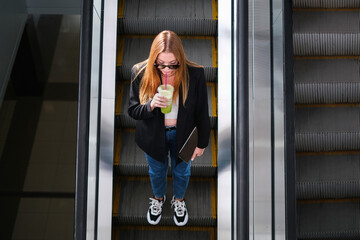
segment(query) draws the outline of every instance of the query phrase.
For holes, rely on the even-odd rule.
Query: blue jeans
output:
[[[165,195],[167,186],[168,157],[168,153],[170,152],[172,175],[173,179],[174,197],[181,200],[184,196],[187,188],[191,173],[191,160],[188,165],[183,161],[176,164],[178,157],[176,150],[176,129],[164,132],[166,133],[166,156],[163,163],[154,159],[145,153],[146,157],[149,167],[149,173],[152,187],[155,197],[161,198]]]

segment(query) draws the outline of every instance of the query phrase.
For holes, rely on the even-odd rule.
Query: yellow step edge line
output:
[[[297,151],[296,156],[314,156],[333,155],[355,155],[360,154],[360,151],[333,151],[331,152],[298,152]]]
[[[297,200],[297,204],[310,204],[327,203],[338,203],[355,202],[360,202],[360,198],[351,198],[349,199],[324,199],[306,200]]]
[[[320,11],[328,12],[335,11],[360,11],[360,8],[293,8],[293,11],[299,12],[303,12]]]
[[[121,130],[118,130],[116,133],[116,146],[114,150],[115,152],[114,157],[115,155],[114,164],[115,165],[119,165],[120,159],[121,148],[122,142],[122,134]]]
[[[214,230],[214,228],[212,227],[208,227],[188,226],[184,226],[180,228],[176,226],[127,226],[121,225],[123,226],[117,226],[114,228],[121,230],[134,230],[153,231],[194,231],[205,232]]]
[[[342,59],[360,59],[360,56],[294,56],[294,59],[297,60],[325,60]]]
[[[215,179],[212,179],[211,182],[211,208],[212,218],[215,219],[217,218],[217,207],[216,194],[217,196],[216,192],[216,188]]]
[[[302,108],[319,107],[360,107],[360,103],[341,103],[337,104],[295,104],[295,107],[298,108]]]
[[[212,82],[208,82],[207,85],[210,86],[211,86],[211,97],[212,103],[211,101],[212,105],[212,115],[213,117],[217,117],[217,103],[216,88],[216,84]]]
[[[121,112],[121,107],[123,95],[123,91],[122,87],[123,88],[122,84],[118,82],[116,85],[116,93],[115,110],[115,115],[119,115]]]
[[[114,194],[113,201],[113,216],[117,216],[117,215],[119,211],[120,192],[121,187],[121,183],[118,179],[114,179],[114,188],[113,192],[114,190],[113,196]]]
[[[212,0],[212,8],[213,18],[214,20],[218,20],[218,0]]]
[[[211,130],[210,135],[211,139],[211,143],[212,159],[212,165],[213,167],[217,167],[217,162],[218,164],[217,157],[217,146],[215,138],[215,131],[213,130]]]
[[[120,36],[117,41],[117,57],[116,66],[122,66],[123,62],[124,46],[125,41],[125,37],[124,36]]]
[[[213,230],[210,230],[210,238],[211,240],[215,240],[215,229],[211,229]]]
[[[216,68],[218,67],[217,56],[218,55],[217,50],[217,39],[215,38],[210,39],[212,40],[212,57],[213,67]]]
[[[120,115],[122,110],[123,97],[125,84],[122,82],[120,83],[119,84],[119,88],[118,103],[119,108],[117,110],[116,114]]]
[[[119,240],[120,238],[120,229],[116,228],[117,229],[112,228],[112,240]]]
[[[123,18],[124,16],[125,0],[118,0],[118,18]]]
[[[136,128],[127,128],[123,129],[125,132],[135,132],[136,130]]]

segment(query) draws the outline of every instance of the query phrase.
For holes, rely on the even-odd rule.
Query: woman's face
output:
[[[159,70],[165,75],[165,74],[170,75],[174,73],[174,70],[175,72],[177,68],[179,63],[174,54],[169,52],[163,52],[159,54],[156,60],[156,63]],[[168,67],[169,65],[170,67],[170,68]],[[174,69],[169,69],[172,68]]]

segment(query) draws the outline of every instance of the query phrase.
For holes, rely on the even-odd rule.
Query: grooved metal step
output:
[[[123,0],[119,2],[118,28],[119,33],[132,34],[156,34],[166,29],[171,30],[181,35],[217,35],[217,1],[211,0],[202,0],[198,1],[186,0],[181,1],[171,0],[144,1],[138,0]]]
[[[120,80],[131,80],[131,69],[133,65],[142,61],[148,58],[152,42],[155,36],[138,36],[126,35],[124,36],[120,36],[118,40],[117,53],[117,78]],[[199,36],[188,37],[180,36],[183,44],[184,50],[188,59],[204,66],[205,74],[206,81],[216,81],[217,77],[217,43],[215,37]]]
[[[127,112],[129,101],[130,81],[123,81],[117,83],[116,97],[115,116],[116,117],[115,122],[116,128],[122,127],[131,128],[136,128],[136,121],[129,116]],[[211,128],[215,128],[217,124],[217,92],[216,87],[217,89],[216,83],[211,83],[207,83],[208,106],[209,110],[210,124]]]
[[[360,198],[360,152],[349,153],[343,152],[345,153],[333,153],[321,154],[321,155],[313,153],[312,155],[308,154],[298,155],[297,157],[296,176],[297,178],[296,183],[297,199],[318,199],[341,198]]]
[[[157,240],[161,239],[182,240],[215,240],[216,229],[213,227],[182,227],[180,232],[178,227],[160,226],[143,226],[139,227],[133,226],[123,226],[121,227],[115,227],[113,235],[114,240],[122,239],[133,240]]]
[[[353,56],[360,55],[360,27],[359,29],[360,13],[359,9],[352,11],[293,11],[293,33],[294,55],[301,56],[315,56],[320,55],[324,56],[343,55],[348,55]]]
[[[335,57],[330,59],[325,58],[307,59],[309,58],[299,59],[295,59],[294,64],[295,99],[295,103],[307,104],[312,103],[355,103],[360,102],[360,84],[359,80],[360,58],[344,58],[340,59]]]
[[[328,201],[300,202],[297,206],[298,232],[298,239],[359,239],[360,233],[360,199],[356,199],[350,200]]]
[[[360,149],[360,105],[354,105],[356,106],[334,107],[299,107],[295,109],[295,132],[296,150],[299,152],[306,152],[339,151],[356,150]]]
[[[115,149],[114,170],[117,175],[130,176],[148,176],[148,165],[145,156],[144,152],[135,144],[135,129],[120,129],[116,132],[115,143]],[[192,176],[200,176],[215,177],[217,168],[217,152],[216,145],[215,134],[214,130],[211,130],[209,144],[204,153],[201,157],[197,157],[191,164],[191,170]],[[171,172],[169,168],[168,174],[171,175]]]
[[[293,8],[360,8],[360,2],[357,0],[292,0],[293,6]]]
[[[127,178],[114,179],[114,196],[113,219],[116,223],[126,225],[148,225],[146,214],[149,207],[149,198],[153,195],[149,178],[147,177],[131,177]],[[191,177],[185,197],[187,207],[189,215],[189,220],[187,226],[216,226],[216,180],[213,178],[197,178]],[[176,226],[173,220],[173,214],[170,203],[173,193],[172,180],[168,179],[166,201],[163,207],[162,217],[159,225]]]

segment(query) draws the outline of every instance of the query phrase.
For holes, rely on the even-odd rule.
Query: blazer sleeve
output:
[[[144,105],[140,103],[139,97],[139,93],[140,77],[138,76],[137,78],[132,81],[130,85],[129,100],[128,114],[133,118],[136,120],[140,120],[152,118],[154,115],[152,111],[150,106],[151,100],[150,100],[145,104]]]
[[[200,148],[204,148],[208,146],[210,134],[210,122],[208,106],[208,102],[207,89],[206,82],[204,74],[204,69],[201,69],[197,83],[198,83],[198,91],[196,109],[196,125],[198,129],[198,147]]]

